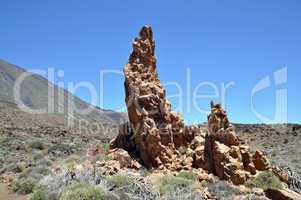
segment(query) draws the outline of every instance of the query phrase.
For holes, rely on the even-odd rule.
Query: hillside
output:
[[[39,149],[44,149],[43,155],[54,162],[72,154],[80,152],[92,143],[105,143],[118,134],[118,123],[126,118],[124,113],[119,113],[94,107],[90,113],[86,115],[74,112],[70,114],[69,110],[74,108],[68,106],[68,99],[74,99],[74,105],[78,108],[84,108],[90,105],[67,91],[52,84],[41,76],[35,75],[28,77],[21,86],[21,97],[23,102],[30,108],[35,109],[47,108],[48,96],[48,86],[54,87],[55,112],[43,114],[32,114],[19,109],[14,99],[13,90],[16,80],[26,70],[1,60],[0,61],[0,155],[0,174],[13,171],[12,169],[18,168],[19,164],[26,168],[29,166],[33,167],[36,165],[35,161],[35,157],[40,156]],[[64,101],[58,101],[58,94],[64,94]],[[72,117],[73,123],[68,123],[68,117]],[[58,112],[58,108],[63,108],[64,112]],[[8,176],[4,176],[5,181]]]
[[[289,167],[301,176],[301,156],[300,158],[301,150],[300,146],[301,144],[301,124],[276,124],[272,125],[262,124],[235,124],[236,129],[239,136],[246,144],[250,145],[251,150],[261,149],[266,153],[271,160],[273,164],[285,167]]]
[[[43,109],[48,108],[49,97],[53,96],[52,97],[52,101],[54,102],[54,107],[52,115],[66,118],[68,116],[78,120],[81,119],[89,121],[87,122],[108,123],[114,123],[118,122],[124,118],[124,114],[120,113],[112,112],[114,111],[100,109],[94,106],[92,110],[88,115],[84,115],[77,112],[73,113],[69,112],[76,109],[75,107],[79,109],[86,108],[90,105],[79,98],[73,95],[67,91],[54,85],[47,80],[41,76],[37,75],[30,75],[22,82],[21,87],[21,101],[27,106],[32,109]],[[4,61],[0,59],[0,84],[1,88],[0,93],[0,102],[4,103],[8,103],[7,106],[15,107],[17,103],[14,98],[13,89],[18,78],[23,73],[27,71],[19,67]],[[53,94],[48,94],[48,89],[50,87],[52,88]],[[75,104],[71,104],[71,100],[73,100]],[[59,99],[58,96],[64,97]]]

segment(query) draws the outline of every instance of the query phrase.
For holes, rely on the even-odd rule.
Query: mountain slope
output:
[[[39,167],[37,157],[42,156],[54,162],[58,162],[61,158],[81,152],[86,149],[89,145],[106,143],[118,134],[118,123],[122,120],[126,118],[124,113],[119,113],[101,109],[92,106],[91,112],[87,114],[82,114],[75,111],[74,106],[78,108],[85,108],[92,105],[90,105],[67,91],[52,84],[42,77],[38,75],[32,75],[26,78],[21,85],[21,99],[23,103],[31,109],[39,109],[48,107],[48,97],[52,95],[48,93],[48,86],[52,86],[54,93],[54,112],[41,114],[26,112],[18,107],[17,103],[14,98],[13,89],[18,79],[26,70],[1,60],[0,61],[0,183],[5,181],[7,177],[6,173],[14,172],[15,167],[20,165],[26,168],[32,168]],[[74,105],[70,103],[70,99],[74,99]],[[59,100],[58,96],[65,97]]]
[[[24,79],[20,87],[20,100],[27,106],[32,109],[47,109],[53,101],[53,112],[48,113],[54,115],[63,116],[66,120],[68,116],[69,119],[82,120],[89,122],[102,123],[114,123],[118,122],[124,118],[124,114],[100,109],[92,106],[91,112],[88,114],[80,114],[79,112],[73,111],[77,109],[75,108],[82,109],[86,108],[90,105],[67,91],[54,85],[41,76],[37,75],[30,75]],[[17,103],[14,97],[13,89],[18,79],[22,74],[26,72],[25,70],[19,67],[6,62],[0,59],[0,102],[7,103],[12,106],[16,106]],[[52,92],[48,92],[50,86]]]

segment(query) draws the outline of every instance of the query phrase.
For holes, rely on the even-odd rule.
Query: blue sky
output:
[[[182,102],[176,97],[170,98],[174,108],[183,113],[186,123],[201,122],[206,121],[206,114],[200,113],[193,105],[193,94],[197,85],[206,81],[217,86],[220,93],[221,84],[234,83],[227,91],[225,105],[231,121],[247,123],[262,123],[252,110],[250,98],[252,90],[258,82],[267,76],[270,76],[271,86],[256,94],[253,104],[257,112],[272,119],[275,114],[276,91],[287,90],[288,103],[288,121],[301,123],[301,108],[299,104],[301,99],[300,85],[301,69],[301,2],[297,0],[265,0],[236,0],[211,0],[205,1],[201,0],[181,1],[157,0],[153,1],[119,0],[102,1],[98,0],[77,0],[69,1],[53,0],[49,1],[31,0],[22,1],[16,0],[0,0],[0,58],[28,69],[46,69],[50,67],[64,70],[64,78],[58,78],[54,81],[72,82],[91,81],[99,91],[100,70],[121,70],[126,63],[131,50],[131,41],[136,37],[141,26],[145,24],[152,25],[156,42],[156,50],[158,71],[162,83],[177,82],[183,91],[181,96]],[[104,90],[98,94],[103,93],[104,107],[108,109],[118,109],[124,106],[124,98],[123,77],[115,74],[109,74],[104,77]],[[287,83],[276,85],[272,73],[287,66]],[[210,98],[203,98],[196,101],[200,109],[208,109]],[[86,101],[90,100],[89,93],[84,89],[80,89],[75,93]],[[196,93],[201,94],[212,94],[212,87],[203,86]],[[170,85],[166,87],[168,97],[178,93],[175,86]],[[187,67],[191,73],[190,85],[192,89],[187,89]],[[280,118],[274,122],[283,122]]]

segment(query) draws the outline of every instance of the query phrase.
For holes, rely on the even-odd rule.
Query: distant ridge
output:
[[[25,79],[21,87],[21,98],[23,103],[30,108],[35,109],[48,108],[48,86],[53,87],[54,95],[54,112],[50,115],[55,117],[57,115],[66,119],[68,116],[78,120],[80,119],[95,123],[115,124],[120,122],[126,119],[126,115],[124,113],[120,113],[109,110],[105,110],[94,106],[92,106],[92,110],[88,115],[81,114],[76,112],[72,113],[69,112],[73,108],[68,107],[68,99],[74,99],[74,105],[78,108],[86,108],[91,105],[77,97],[72,94],[64,89],[60,88],[47,80],[43,77],[39,75],[31,75]],[[11,64],[8,62],[0,59],[0,104],[6,104],[9,106],[16,107],[17,105],[14,99],[13,90],[15,83],[18,78],[22,73],[27,71],[21,67]],[[59,101],[58,98],[58,94],[63,95],[65,100]],[[62,112],[58,112],[59,109],[64,111]]]

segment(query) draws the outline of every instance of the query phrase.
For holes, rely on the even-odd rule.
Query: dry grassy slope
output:
[[[248,144],[249,144],[252,150],[260,149],[264,151],[270,158],[273,164],[280,166],[288,166],[292,168],[301,176],[301,125],[295,124],[277,124],[273,125],[257,124],[235,124],[236,130],[240,138]]]

